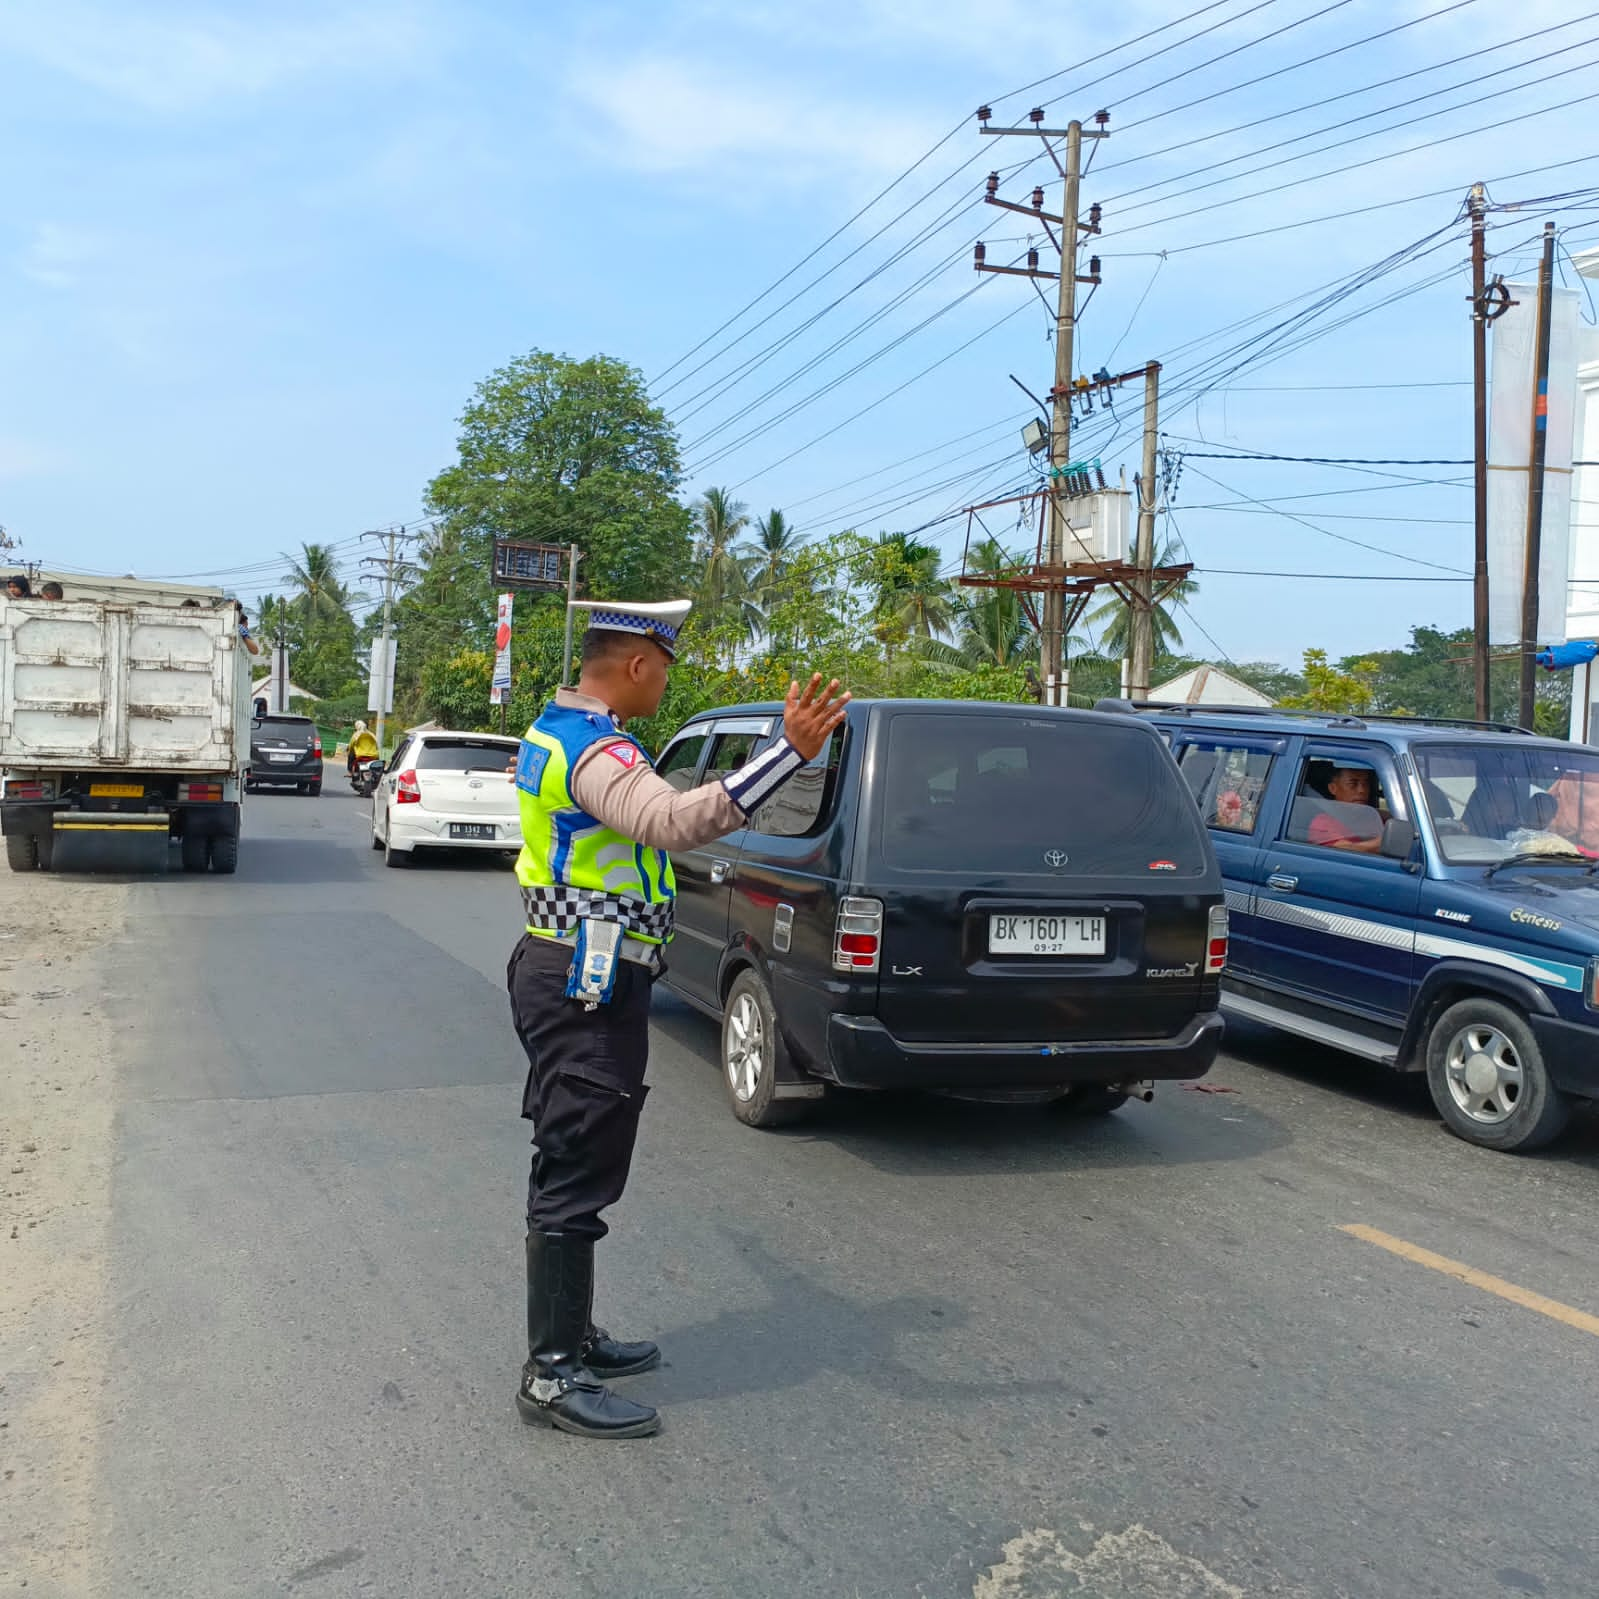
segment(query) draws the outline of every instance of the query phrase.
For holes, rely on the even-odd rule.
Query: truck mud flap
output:
[[[163,813],[98,813],[63,811],[54,816],[51,866],[54,871],[145,873],[165,871],[170,861],[170,819]]]

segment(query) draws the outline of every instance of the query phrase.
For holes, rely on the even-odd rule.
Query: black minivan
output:
[[[1113,1111],[1155,1079],[1193,1079],[1208,1071],[1220,1043],[1219,979],[1227,951],[1227,916],[1216,858],[1167,747],[1154,729],[1127,717],[999,703],[857,700],[825,749],[742,828],[701,849],[674,852],[678,918],[664,982],[688,1002],[722,1020],[722,1066],[731,1109],[739,1120],[762,1128],[791,1120],[832,1086],[863,1089],[914,1088],[974,1099],[1063,1102],[1086,1112]],[[718,780],[781,734],[781,705],[708,710],[687,723],[663,750],[657,771],[680,789]]]
[[[323,758],[322,743],[316,723],[311,718],[286,714],[268,715],[251,719],[250,762],[245,774],[245,792],[271,787],[293,787],[298,793],[314,796],[321,794],[323,778]]]

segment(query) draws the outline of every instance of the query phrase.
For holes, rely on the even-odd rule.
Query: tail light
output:
[[[223,788],[221,784],[200,783],[187,782],[178,784],[178,798],[180,802],[220,802],[223,797]]]
[[[841,900],[836,923],[833,962],[834,968],[841,971],[868,973],[879,970],[884,907],[879,899],[848,897]]]
[[[322,757],[323,751],[322,741],[319,734],[314,734],[313,738],[312,749],[313,755],[319,758]]]
[[[1599,957],[1590,964],[1587,998],[1588,1005],[1595,1010],[1599,1010]]]
[[[1224,969],[1227,960],[1229,937],[1229,916],[1225,905],[1215,905],[1209,910],[1206,955],[1204,968],[1206,975],[1218,974]]]
[[[53,798],[54,784],[49,781],[28,781],[8,780],[4,786],[4,797],[11,800],[48,800]]]
[[[420,803],[421,797],[418,779],[414,771],[407,771],[400,774],[398,779],[395,800],[396,804]]]

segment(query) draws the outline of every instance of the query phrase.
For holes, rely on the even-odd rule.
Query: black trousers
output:
[[[600,1239],[608,1230],[599,1213],[620,1199],[627,1182],[644,1098],[652,974],[634,962],[619,961],[612,1001],[590,1010],[564,994],[572,952],[551,940],[524,935],[510,958],[506,975],[514,1023],[529,1062],[521,1114],[535,1123],[526,1215],[530,1229]]]

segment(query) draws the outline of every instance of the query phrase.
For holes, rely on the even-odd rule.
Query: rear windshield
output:
[[[290,743],[297,743],[309,747],[312,741],[315,724],[306,718],[264,717],[254,723],[254,732],[258,738],[278,738]]]
[[[462,738],[424,741],[417,750],[414,763],[415,770],[453,770],[460,771],[483,770],[504,773],[508,761],[516,755],[518,747],[516,743]]]
[[[890,725],[881,822],[881,860],[893,868],[978,875],[1111,876],[1143,879],[1204,876],[1208,869],[1207,848],[1194,803],[1160,742],[1141,726],[988,714],[897,714]]]

